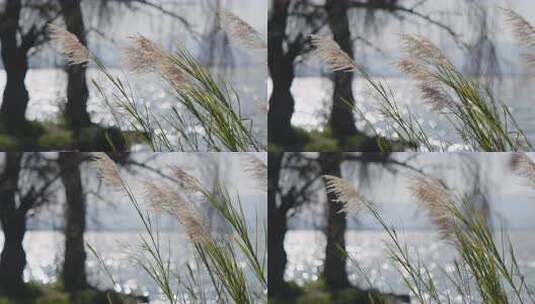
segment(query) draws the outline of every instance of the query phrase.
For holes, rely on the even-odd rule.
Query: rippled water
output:
[[[60,69],[29,69],[25,82],[30,96],[30,100],[26,115],[28,119],[44,121],[57,119],[66,103],[66,74]],[[265,74],[262,69],[251,68],[237,69],[229,75],[229,81],[237,91],[241,100],[241,109],[244,117],[252,120],[257,137],[262,142],[266,142],[267,134],[267,120],[265,111],[266,93],[264,82]],[[150,76],[143,77],[131,75],[119,70],[111,70],[113,75],[120,76],[123,81],[129,81],[137,100],[141,104],[147,104],[154,113],[161,113],[170,109],[176,102],[173,97],[169,95],[158,79]],[[91,79],[96,79],[99,85],[104,89],[108,98],[113,101],[113,89],[109,82],[96,69],[89,69],[88,74],[88,84],[90,92],[90,98],[88,102],[88,108],[93,122],[108,125],[116,125],[115,120],[96,87],[91,83]],[[0,69],[0,89],[5,86],[6,78],[5,71]]]
[[[408,294],[408,290],[403,284],[400,275],[388,260],[384,247],[384,243],[387,239],[386,234],[380,231],[349,231],[346,235],[346,245],[350,255],[356,259],[362,268],[367,270],[367,274],[374,287],[384,291],[390,291],[398,293]],[[326,239],[321,231],[294,230],[287,233],[285,240],[285,248],[288,255],[288,263],[285,275],[285,279],[295,281],[301,284],[310,280],[317,280],[322,268]],[[438,267],[442,267],[448,271],[452,270],[452,260],[456,256],[451,246],[439,240],[437,233],[422,231],[398,232],[403,244],[407,244],[413,257],[419,256],[422,261],[427,265],[441,290],[445,291],[449,286],[446,278]],[[510,236],[515,248],[519,264],[524,273],[526,280],[535,285],[535,231],[529,230],[511,232]],[[348,265],[348,271],[351,281],[366,288],[366,282],[354,266]]]
[[[309,129],[316,129],[326,122],[332,103],[332,83],[328,78],[320,77],[299,77],[294,80],[291,90],[295,100],[295,113],[292,118],[292,124]],[[433,139],[442,142],[460,143],[459,139],[453,136],[455,132],[446,121],[434,113],[430,112],[428,107],[423,103],[420,93],[416,88],[416,82],[410,79],[395,77],[388,77],[374,80],[381,80],[389,85],[393,91],[397,102],[402,108],[406,107],[420,118],[424,128],[429,131]],[[526,88],[535,85],[527,78],[503,77],[501,82],[497,83],[494,91],[499,93],[500,97],[511,109],[512,113],[531,141],[535,143],[535,121],[533,117],[535,113],[533,106],[535,102],[535,95],[530,95]],[[356,78],[353,83],[353,91],[358,105],[364,111],[367,118],[379,134],[388,135],[388,129],[377,110],[376,104],[367,84],[362,78]],[[365,121],[357,119],[358,128],[363,129],[367,127]],[[272,88],[271,81],[268,81],[268,95]]]
[[[107,267],[113,275],[118,286],[114,286],[111,280],[93,254],[88,252],[86,265],[89,282],[94,286],[107,289],[112,288],[128,293],[148,295],[152,303],[161,303],[159,290],[149,276],[142,271],[132,258],[132,252],[139,252],[139,234],[135,232],[87,232],[84,240],[95,248],[98,253],[103,259]],[[58,277],[58,265],[61,265],[64,238],[62,233],[46,231],[28,231],[23,243],[27,256],[28,264],[24,273],[25,281],[36,281],[47,283],[56,281]],[[178,269],[183,275],[186,263],[193,262],[192,251],[188,245],[177,246],[177,244],[188,244],[183,233],[161,233],[163,253],[169,252],[165,245],[172,244],[172,254],[173,268]],[[0,232],[0,249],[3,244],[3,234]]]

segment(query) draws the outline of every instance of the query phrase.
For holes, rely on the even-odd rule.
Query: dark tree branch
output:
[[[459,39],[457,33],[449,26],[435,19],[430,16],[417,11],[416,8],[421,5],[426,1],[424,0],[410,8],[398,5],[396,1],[369,1],[363,2],[354,0],[348,3],[348,8],[356,8],[369,9],[384,10],[392,12],[402,12],[411,15],[415,16],[446,31],[459,45],[464,45]]]

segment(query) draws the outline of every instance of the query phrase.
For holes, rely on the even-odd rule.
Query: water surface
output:
[[[142,270],[133,257],[140,257],[140,234],[136,232],[87,232],[85,236],[85,242],[93,246],[106,265],[118,285],[113,286],[113,282],[105,271],[102,265],[92,253],[87,252],[86,269],[89,283],[93,286],[104,289],[112,288],[125,293],[142,294],[149,297],[152,304],[166,303],[157,286],[151,278]],[[45,283],[52,283],[58,280],[61,262],[63,258],[64,238],[62,233],[50,231],[29,231],[26,235],[23,244],[26,252],[28,264],[24,272],[24,281],[35,281]],[[187,279],[186,265],[190,263],[195,271],[201,269],[196,267],[195,259],[190,245],[185,234],[176,232],[162,232],[160,236],[163,256],[168,257],[167,252],[171,252],[171,268],[176,270],[183,278]],[[200,284],[206,284],[204,289],[208,296],[214,296],[213,291],[207,277],[201,275]],[[3,235],[0,230],[0,248],[2,248],[4,240]]]
[[[397,270],[389,260],[384,249],[385,243],[388,239],[387,235],[381,231],[366,230],[360,231],[353,230],[346,233],[346,245],[349,252],[366,272],[373,286],[383,291],[408,294],[408,290],[404,285]],[[322,232],[310,230],[294,230],[288,232],[285,239],[285,248],[288,255],[288,263],[285,275],[286,280],[292,280],[300,284],[312,280],[317,280],[322,271],[326,240]],[[451,245],[439,239],[438,233],[420,230],[398,231],[402,243],[409,245],[412,258],[419,257],[424,264],[428,266],[439,287],[440,291],[456,294],[451,288],[440,268],[445,269],[450,274],[453,270],[452,261],[455,257],[455,253]],[[510,236],[515,248],[518,261],[527,282],[533,286],[535,282],[535,230],[519,230],[510,232]],[[367,287],[366,282],[360,272],[349,263],[347,269],[351,281],[362,287]]]
[[[309,130],[320,129],[325,125],[332,106],[332,81],[325,77],[299,77],[294,80],[291,90],[295,100],[295,112],[292,118],[292,124]],[[436,142],[451,142],[454,149],[460,149],[460,139],[455,135],[455,131],[450,126],[448,122],[439,115],[431,110],[424,102],[414,80],[397,77],[377,77],[373,80],[381,81],[389,86],[393,91],[396,103],[406,112],[410,112],[415,115]],[[532,106],[535,102],[535,95],[530,95],[530,89],[535,84],[529,78],[515,77],[504,77],[497,79],[494,91],[499,99],[508,105],[513,115],[531,141],[535,143],[535,110]],[[362,130],[366,130],[371,133],[372,128],[380,134],[395,137],[388,125],[383,119],[377,108],[376,98],[365,80],[361,78],[356,78],[353,83],[353,92],[357,105],[364,113],[365,118],[371,125],[357,115],[357,127]],[[272,87],[271,80],[268,80],[268,97],[271,93]]]

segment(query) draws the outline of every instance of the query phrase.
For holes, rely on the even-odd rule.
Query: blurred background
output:
[[[117,127],[125,130],[128,126],[118,126],[99,91],[91,81],[96,80],[110,99],[113,95],[112,87],[91,64],[85,69],[67,68],[64,61],[58,53],[58,46],[50,44],[45,25],[52,23],[62,26],[73,32],[101,59],[113,75],[120,76],[132,90],[137,102],[157,113],[170,109],[173,99],[157,76],[138,76],[127,72],[123,50],[130,36],[143,35],[161,45],[165,50],[172,51],[183,46],[217,75],[227,80],[240,93],[243,116],[252,120],[257,137],[265,142],[267,124],[265,112],[266,99],[264,58],[232,42],[220,27],[220,11],[227,10],[242,18],[265,36],[267,32],[266,15],[267,1],[223,0],[103,0],[95,1],[73,0],[51,1],[18,0],[0,2],[0,22],[19,24],[14,28],[3,26],[3,49],[13,48],[14,52],[4,54],[0,72],[0,87],[4,92],[2,111],[5,117],[0,129],[22,145],[37,133],[28,121],[49,131],[54,125],[57,132],[64,124],[75,129],[89,126],[93,124],[106,128]],[[56,142],[46,143],[50,136],[34,144],[34,149],[45,150]],[[8,75],[12,78],[6,87]],[[14,66],[5,62],[19,64]]]
[[[324,151],[336,149],[336,141],[349,142],[347,151],[377,151],[378,147],[371,147],[365,139],[374,134],[373,129],[380,135],[395,139],[387,124],[377,109],[375,97],[364,79],[351,73],[333,73],[314,53],[309,38],[310,34],[334,38],[344,51],[352,55],[357,63],[365,68],[374,80],[383,80],[392,88],[396,103],[403,109],[408,108],[437,142],[453,142],[451,150],[461,150],[463,146],[457,144],[462,142],[448,124],[425,105],[415,82],[394,67],[402,52],[401,34],[417,34],[427,38],[441,48],[462,73],[488,82],[499,100],[506,103],[530,139],[535,139],[535,125],[532,120],[533,81],[523,59],[524,48],[515,41],[511,28],[504,18],[502,8],[512,9],[532,23],[535,19],[533,0],[493,0],[485,1],[463,0],[442,1],[436,0],[385,0],[341,1],[317,0],[290,1],[271,1],[269,18],[270,52],[268,91],[270,99],[270,119],[279,123],[271,127],[270,144],[289,147],[293,150]],[[362,112],[363,118],[344,105],[347,100],[353,100]],[[372,124],[367,124],[363,117]]]
[[[0,300],[10,303],[2,295],[15,296],[19,300],[27,297],[28,303],[42,303],[32,292],[33,285],[44,294],[40,300],[46,303],[70,303],[62,297],[50,298],[50,294],[73,291],[83,292],[89,288],[96,291],[111,290],[125,294],[148,297],[152,303],[163,303],[162,292],[148,273],[141,269],[135,258],[141,254],[140,235],[145,235],[142,221],[126,195],[121,191],[115,191],[106,181],[99,178],[95,165],[89,153],[20,153],[10,152],[1,154],[2,182],[0,212],[2,257],[0,261]],[[216,183],[221,182],[235,200],[240,199],[250,233],[255,237],[262,253],[266,233],[264,224],[267,216],[265,192],[259,189],[247,170],[247,159],[244,153],[140,153],[110,154],[117,163],[122,176],[132,189],[140,204],[144,209],[148,204],[144,186],[147,181],[178,187],[176,176],[172,173],[174,165],[198,178],[202,185],[210,191],[216,191]],[[171,261],[171,268],[187,278],[187,265],[196,265],[200,274],[202,268],[194,257],[190,240],[176,217],[164,213],[153,217],[153,224],[157,229],[163,255]],[[229,226],[206,200],[194,197],[189,199],[206,220],[207,227],[217,236],[230,231]],[[105,299],[93,301],[89,298],[78,303],[109,303]],[[261,153],[251,154],[264,162],[267,156]],[[215,290],[205,290],[208,297],[216,297]],[[177,294],[183,295],[184,291],[179,288]],[[200,282],[209,278],[201,275]],[[134,303],[118,301],[113,303]]]
[[[502,230],[510,237],[521,269],[528,286],[532,286],[535,281],[535,226],[533,222],[535,190],[528,180],[512,172],[511,165],[512,153],[394,153],[387,155],[368,153],[290,153],[270,155],[270,182],[278,194],[268,200],[270,237],[269,257],[270,287],[270,296],[281,302],[290,299],[297,302],[306,300],[317,303],[368,303],[367,296],[359,301],[347,295],[373,287],[385,294],[406,295],[411,293],[404,283],[399,268],[393,266],[385,245],[392,242],[374,217],[365,211],[347,214],[341,210],[334,197],[326,194],[322,175],[336,175],[350,181],[363,197],[377,205],[384,220],[397,232],[403,246],[407,245],[411,258],[418,259],[429,268],[441,294],[450,294],[459,304],[464,302],[441,269],[451,274],[453,270],[453,259],[459,257],[453,244],[444,240],[426,210],[419,205],[409,189],[413,177],[422,173],[439,178],[450,189],[459,195],[467,194],[478,212],[492,227],[499,244]],[[344,247],[350,257],[346,257],[337,250],[338,246]]]

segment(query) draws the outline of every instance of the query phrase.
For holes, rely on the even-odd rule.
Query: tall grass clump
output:
[[[123,48],[127,66],[131,71],[138,73],[148,73],[157,75],[161,81],[161,85],[170,93],[174,102],[166,113],[156,113],[151,110],[149,105],[138,100],[131,85],[112,74],[97,56],[80,43],[75,35],[58,26],[51,24],[49,28],[50,36],[60,47],[60,51],[69,64],[80,64],[93,63],[115,89],[110,99],[96,80],[92,81],[109,107],[118,125],[127,125],[132,129],[140,133],[154,151],[263,151],[265,145],[257,140],[253,126],[253,122],[242,115],[240,97],[233,87],[224,79],[215,75],[183,47],[178,46],[174,53],[167,52],[154,42],[143,36],[129,37],[129,43]],[[257,49],[262,48],[260,34],[246,23],[230,13],[224,13],[224,20],[229,20],[228,31],[246,46]]]
[[[105,153],[95,153],[95,162],[99,173],[107,184],[111,185],[115,190],[125,194],[136,211],[145,231],[141,236],[140,252],[134,253],[134,259],[139,267],[155,282],[168,303],[262,303],[267,301],[267,262],[266,249],[262,247],[260,231],[266,227],[253,227],[247,222],[239,197],[232,196],[222,183],[217,182],[212,190],[208,190],[201,182],[178,167],[172,168],[177,184],[158,183],[153,181],[145,181],[141,184],[144,194],[140,201],[129,185],[121,176],[112,160]],[[195,261],[177,269],[164,249],[155,218],[160,213],[170,214],[181,224],[188,237],[190,245],[194,253]],[[201,213],[195,206],[195,201],[207,201],[225,221],[231,231],[225,233],[212,231]],[[179,247],[185,248],[184,244],[177,244],[169,250]],[[260,178],[267,179],[267,175]]]
[[[381,225],[388,237],[385,246],[390,260],[401,276],[403,282],[410,292],[413,299],[418,303],[489,303],[494,304],[517,303],[535,303],[534,292],[521,273],[513,247],[508,237],[501,231],[498,238],[486,219],[475,208],[469,196],[454,193],[439,180],[431,176],[419,175],[413,177],[408,188],[421,209],[426,212],[439,231],[442,240],[454,249],[457,257],[452,261],[453,269],[449,271],[443,267],[439,268],[447,281],[447,287],[441,289],[429,267],[413,254],[408,246],[402,243],[397,232],[382,216],[379,208],[373,203],[365,199],[353,186],[350,182],[340,178],[331,176],[325,176],[327,191],[335,193],[340,201],[346,206],[342,212],[366,211]]]
[[[405,55],[398,63],[399,68],[405,73],[417,81],[424,101],[428,103],[434,111],[444,116],[454,128],[464,143],[479,150],[488,152],[497,151],[514,151],[532,149],[531,145],[505,104],[495,99],[490,87],[474,78],[463,75],[448,59],[442,51],[425,38],[420,36],[411,35],[402,37],[402,42]]]
[[[423,129],[421,124],[408,112],[406,115],[404,109],[400,108],[393,91],[386,82],[376,80],[369,75],[365,68],[357,63],[347,54],[343,51],[335,41],[329,38],[316,35],[312,35],[311,41],[315,48],[315,54],[324,60],[329,67],[334,71],[339,71],[346,72],[350,71],[357,72],[368,84],[375,95],[376,100],[378,104],[378,109],[383,116],[391,123],[389,126],[394,133],[398,136],[400,141],[409,145],[416,145],[430,151],[437,150],[430,138]],[[355,102],[355,110],[360,117],[366,121],[364,113]],[[387,151],[390,148],[384,142],[378,141],[380,148]],[[379,138],[378,134],[372,126],[371,130],[375,132],[375,135]],[[350,107],[350,102],[346,104]]]
[[[422,98],[432,111],[446,120],[452,127],[466,149],[486,152],[501,151],[523,151],[533,149],[532,145],[504,102],[497,100],[489,85],[478,79],[461,73],[440,49],[424,37],[415,35],[403,35],[401,44],[404,56],[398,61],[397,66],[402,72],[417,81]],[[377,100],[378,109],[388,123],[388,127],[409,147],[416,145],[417,149],[430,151],[445,150],[452,144],[437,144],[407,108],[400,108],[390,87],[384,82],[373,79],[362,66],[355,62],[339,48],[336,42],[329,38],[313,36],[312,43],[316,48],[316,54],[320,57],[335,71],[355,71],[368,82]],[[506,11],[518,38],[532,53],[525,54],[529,64],[535,62],[535,30],[529,23],[511,11]],[[356,112],[362,116],[362,110],[357,107]]]

